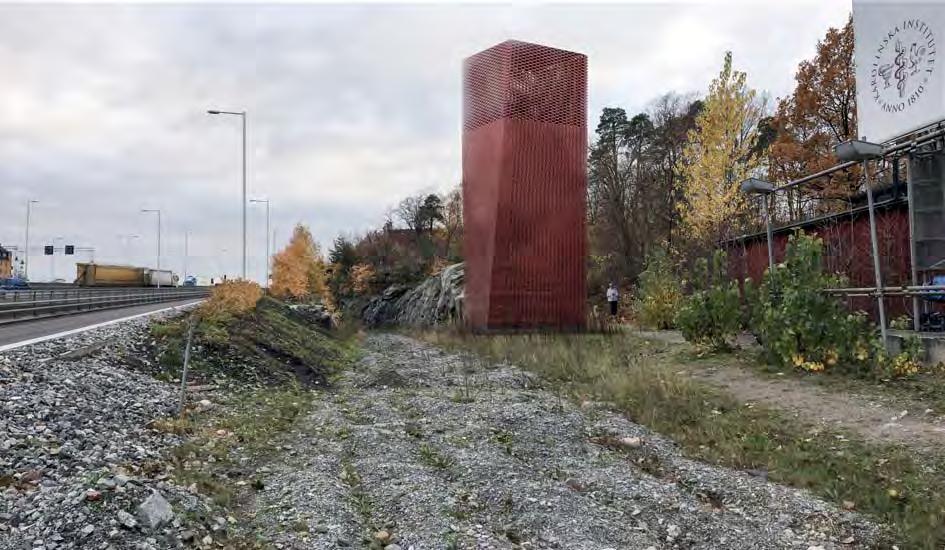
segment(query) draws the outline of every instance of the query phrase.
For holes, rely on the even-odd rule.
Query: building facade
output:
[[[13,256],[10,250],[0,246],[0,279],[13,277]]]
[[[845,276],[850,287],[874,287],[874,276],[868,214],[867,208],[861,206],[842,213],[828,215],[775,229],[773,243],[774,258],[776,263],[784,260],[788,239],[794,233],[800,231],[817,236],[823,241],[825,271]],[[911,284],[908,206],[906,196],[879,201],[876,210],[877,235],[884,286],[899,286]],[[727,243],[730,275],[739,280],[749,279],[758,284],[768,268],[767,241],[764,232],[740,238]],[[903,297],[887,297],[885,301],[889,319],[911,313],[911,300]],[[862,310],[877,318],[875,299],[867,297],[846,298],[851,311]]]

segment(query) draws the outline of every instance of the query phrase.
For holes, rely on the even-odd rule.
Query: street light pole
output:
[[[247,199],[246,174],[246,112],[242,110],[241,122],[242,120],[242,277],[245,281],[247,278]]]
[[[255,203],[266,203],[266,250],[265,263],[266,267],[265,274],[265,288],[269,288],[270,268],[270,240],[269,236],[270,232],[270,203],[269,199],[251,199],[250,202]]]
[[[24,267],[24,279],[29,280],[29,276],[28,272],[29,268],[29,247],[30,227],[31,205],[39,202],[40,201],[31,199],[27,201],[26,224],[24,259],[25,260]]]
[[[853,161],[860,161],[862,166],[866,194],[868,203],[871,245],[873,260],[875,289],[876,287],[877,306],[881,336],[884,347],[888,345],[882,276],[876,227],[875,206],[869,172],[869,161],[881,159],[884,153],[883,145],[869,142],[862,140],[851,140],[840,143],[834,147],[835,153],[839,160],[846,162]]]
[[[189,249],[189,230],[185,230],[184,239],[184,256],[183,275],[183,279],[185,283],[187,278],[188,265]]]
[[[740,185],[741,192],[747,194],[756,194],[761,195],[766,225],[767,248],[769,264],[769,272],[773,273],[774,268],[773,231],[769,207],[768,203],[769,195],[773,195],[777,189],[772,183],[755,178],[749,178],[742,181]]]
[[[774,268],[773,239],[773,231],[770,214],[767,195],[762,195],[763,208],[766,222],[766,236],[768,244],[768,248],[769,270],[773,273]]]
[[[865,181],[865,185],[868,202],[869,217],[871,241],[874,269],[874,278],[877,289],[877,302],[879,322],[884,346],[887,346],[887,334],[881,270],[876,225],[874,201],[869,173],[868,159],[863,159],[862,165]]]
[[[53,239],[53,248],[52,252],[54,252],[50,255],[51,261],[51,282],[55,282],[56,278],[55,259],[55,246],[56,242],[64,240],[64,237],[58,236]]]
[[[244,281],[247,277],[247,233],[246,222],[247,218],[246,177],[246,123],[247,113],[245,110],[237,112],[233,111],[211,110],[207,110],[208,114],[215,115],[232,115],[241,117],[242,125],[242,277]]]
[[[157,213],[157,243],[156,266],[156,270],[160,271],[161,247],[161,209],[141,209],[142,213]],[[160,288],[160,275],[158,275],[157,281],[157,287]]]

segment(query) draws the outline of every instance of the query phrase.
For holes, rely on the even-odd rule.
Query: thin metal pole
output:
[[[878,244],[873,197],[868,169],[868,160],[862,161],[868,203],[871,240],[874,270],[875,285],[877,289],[877,303],[878,307],[879,321],[884,349],[887,344],[887,334],[883,293],[883,289]]]
[[[161,263],[160,265],[161,255],[161,211],[159,208],[157,211],[158,228],[157,226],[157,265],[156,269],[160,272]],[[161,275],[158,274],[157,288],[160,288]]]
[[[30,225],[30,221],[31,205],[33,201],[27,199],[26,227],[25,241],[25,248],[24,252],[25,256],[24,273],[24,278],[29,281],[29,245]]]
[[[918,286],[918,281],[917,263],[914,220],[914,191],[913,180],[912,159],[911,155],[907,155],[907,194],[910,252],[911,274],[911,281],[913,286]],[[913,296],[912,300],[913,318],[913,326],[915,331],[919,332],[921,327],[920,314],[920,305],[918,296]],[[898,162],[898,158],[894,162]]]
[[[270,266],[270,204],[267,198],[266,205],[266,271],[265,288],[269,288]]]
[[[179,416],[183,416],[186,400],[187,377],[191,348],[193,334],[196,323],[196,318],[195,314],[191,314],[190,320],[188,324],[188,329],[184,353],[184,357],[182,370],[179,406]]]
[[[246,177],[246,111],[241,111],[242,119],[242,277],[245,281],[247,277],[247,229],[246,225],[247,219]]]
[[[51,256],[51,282],[55,282],[56,277],[55,260],[55,246],[56,242],[60,240],[64,240],[64,237],[55,237],[53,240],[53,252]]]
[[[769,263],[769,271],[773,273],[774,269],[773,237],[773,232],[768,202],[769,195],[763,195],[763,205],[766,222],[767,242],[767,247]]]
[[[185,229],[184,242],[184,254],[183,277],[186,282],[188,267],[188,254],[189,256],[188,250],[189,242],[188,244],[189,236],[189,231]]]

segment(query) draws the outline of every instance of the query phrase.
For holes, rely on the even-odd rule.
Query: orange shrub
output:
[[[375,276],[375,272],[374,267],[366,263],[358,263],[351,268],[350,276],[352,289],[354,293],[362,295],[369,292]]]
[[[261,287],[253,281],[241,280],[231,280],[214,287],[207,301],[203,303],[200,309],[201,316],[210,319],[224,319],[245,313],[253,309],[261,298],[263,294]]]

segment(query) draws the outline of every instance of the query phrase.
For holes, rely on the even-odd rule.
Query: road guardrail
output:
[[[0,325],[34,319],[145,304],[204,298],[209,294],[209,288],[177,287],[163,288],[91,288],[16,290],[0,291]]]

